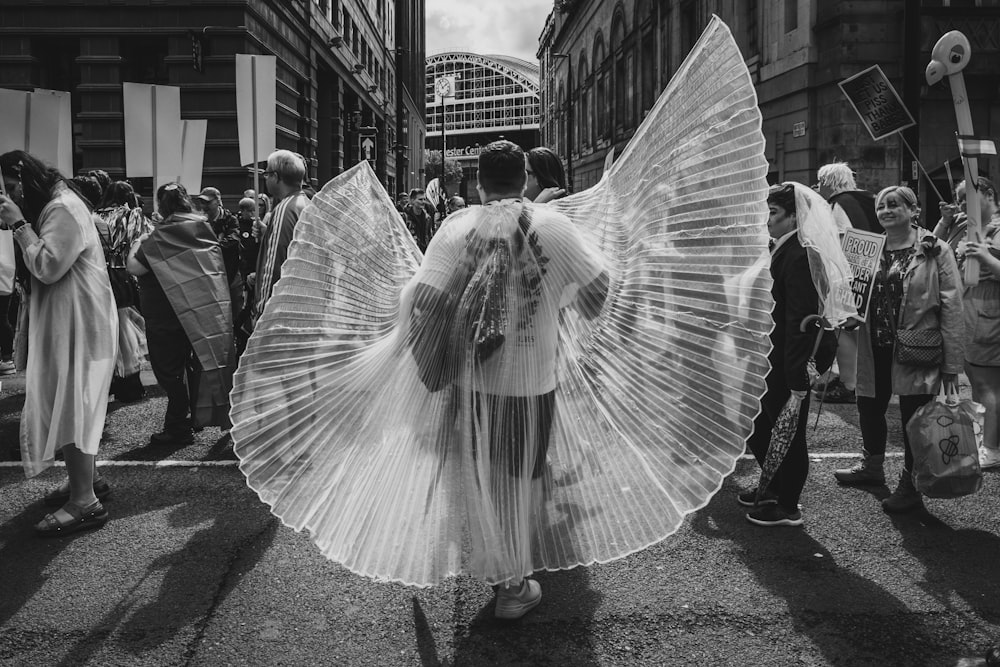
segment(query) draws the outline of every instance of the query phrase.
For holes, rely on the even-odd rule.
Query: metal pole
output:
[[[572,68],[572,54],[567,54],[567,63],[569,72],[567,90],[568,95],[567,102],[567,108],[569,117],[567,120],[567,182],[570,191],[574,191],[572,157],[573,147],[572,143],[574,134],[573,92],[574,74]]]
[[[254,188],[256,203],[260,201],[259,179],[258,144],[258,110],[256,80],[256,57],[251,55],[252,106],[252,124],[253,138],[252,143],[254,175]],[[258,219],[261,213],[258,209]]]
[[[442,131],[441,170],[441,181],[439,185],[442,190],[444,189],[445,181],[446,140],[446,117],[445,113],[446,107],[446,97],[441,96],[442,114]]]

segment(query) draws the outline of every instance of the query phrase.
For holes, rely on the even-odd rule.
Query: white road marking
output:
[[[166,468],[177,467],[181,468],[206,467],[235,467],[239,465],[239,461],[226,460],[222,461],[195,461],[181,460],[143,461],[97,460],[97,467],[137,467]],[[860,452],[822,452],[822,453],[809,453],[810,460],[837,459],[856,459],[861,458]],[[21,462],[12,461],[10,462],[0,462],[0,468],[22,468]],[[886,458],[897,458],[903,456],[903,452],[888,452]],[[740,457],[741,460],[753,460],[754,456],[745,454]],[[64,462],[58,461],[53,466],[64,467]]]

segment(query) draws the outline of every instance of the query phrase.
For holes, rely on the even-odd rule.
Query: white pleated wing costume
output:
[[[715,19],[617,163],[594,188],[547,207],[507,200],[459,212],[444,223],[423,258],[366,162],[329,182],[301,215],[281,278],[243,357],[232,395],[233,438],[247,482],[287,525],[307,530],[326,556],[363,575],[425,587],[463,570],[492,583],[518,580],[533,571],[610,561],[649,546],[676,531],[685,515],[705,505],[740,456],[764,391],[771,325],[764,145],[752,82],[727,28]],[[610,277],[605,302],[599,298],[604,274]]]

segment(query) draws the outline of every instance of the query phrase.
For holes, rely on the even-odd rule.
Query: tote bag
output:
[[[0,296],[6,296],[12,294],[14,287],[14,279],[16,267],[12,231],[8,230],[0,230]]]

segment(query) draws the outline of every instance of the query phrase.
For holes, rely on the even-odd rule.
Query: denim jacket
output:
[[[962,300],[962,283],[953,252],[947,243],[937,238],[929,231],[920,229],[916,248],[903,279],[903,297],[897,324],[897,330],[919,330],[940,329],[944,343],[944,360],[939,368],[923,368],[898,363],[894,358],[892,369],[892,393],[901,395],[937,394],[940,390],[942,373],[962,373],[966,342]],[[857,395],[867,397],[875,397],[875,382],[870,322],[861,324],[858,342]]]

